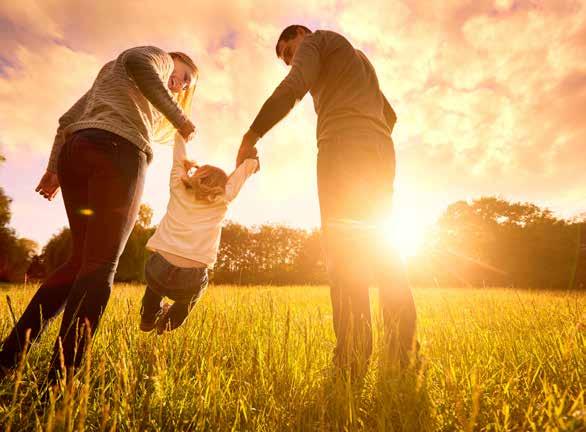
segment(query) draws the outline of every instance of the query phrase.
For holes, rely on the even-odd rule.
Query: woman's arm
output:
[[[128,74],[133,80],[141,92],[157,110],[161,112],[175,127],[179,131],[185,136],[190,135],[183,132],[190,129],[192,133],[194,128],[192,123],[183,112],[177,103],[173,98],[167,86],[163,81],[159,73],[159,69],[170,66],[164,63],[172,60],[166,52],[154,47],[138,47],[127,50],[122,54],[124,65]]]

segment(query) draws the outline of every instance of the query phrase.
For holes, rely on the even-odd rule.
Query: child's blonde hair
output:
[[[213,203],[220,197],[224,196],[226,184],[228,180],[227,174],[221,169],[217,167],[209,165],[203,165],[197,169],[193,175],[189,176],[184,176],[182,180],[186,188],[194,190],[196,200],[204,201],[209,203]]]

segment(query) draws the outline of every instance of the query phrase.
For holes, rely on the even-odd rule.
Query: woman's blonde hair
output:
[[[177,93],[174,97],[178,105],[187,116],[190,116],[193,97],[196,87],[199,72],[198,68],[191,58],[186,54],[182,52],[170,52],[169,54],[172,59],[179,60],[187,65],[192,70],[193,78],[188,88]],[[172,141],[176,132],[175,128],[166,117],[162,116],[155,130],[155,140],[160,143]]]
[[[224,196],[226,184],[228,180],[227,174],[221,169],[217,167],[209,165],[203,165],[197,169],[193,175],[183,177],[182,180],[186,188],[193,189],[196,200],[212,203],[216,201],[220,197]]]

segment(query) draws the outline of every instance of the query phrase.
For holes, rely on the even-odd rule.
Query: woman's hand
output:
[[[178,131],[183,138],[184,138],[186,142],[190,140],[193,136],[195,133],[195,127],[193,123],[189,120],[188,121],[183,124],[183,125]]]
[[[186,158],[183,162],[184,168],[188,175],[192,175],[193,174],[192,170],[199,168],[199,164],[195,161],[187,159]]]
[[[56,173],[50,171],[46,171],[39,183],[35,191],[41,193],[39,194],[50,201],[56,196],[60,186],[58,177]]]

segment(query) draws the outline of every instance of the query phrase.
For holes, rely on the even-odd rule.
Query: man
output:
[[[381,231],[390,213],[395,167],[394,149],[391,135],[396,119],[395,113],[380,90],[376,72],[364,53],[356,49],[341,35],[331,31],[311,31],[302,25],[291,25],[282,32],[276,46],[276,55],[292,68],[287,76],[266,101],[242,141],[237,158],[237,165],[243,162],[260,138],[282,119],[307,92],[311,93],[318,118],[317,125],[318,159],[317,174],[322,228],[330,278],[334,326],[337,339],[334,362],[342,367],[359,365],[360,361],[368,358],[372,350],[371,321],[369,299],[369,276],[374,276],[380,288],[387,338],[390,347],[401,354],[401,362],[405,364],[414,344],[415,322],[416,313],[412,295],[398,256],[387,244]]]

